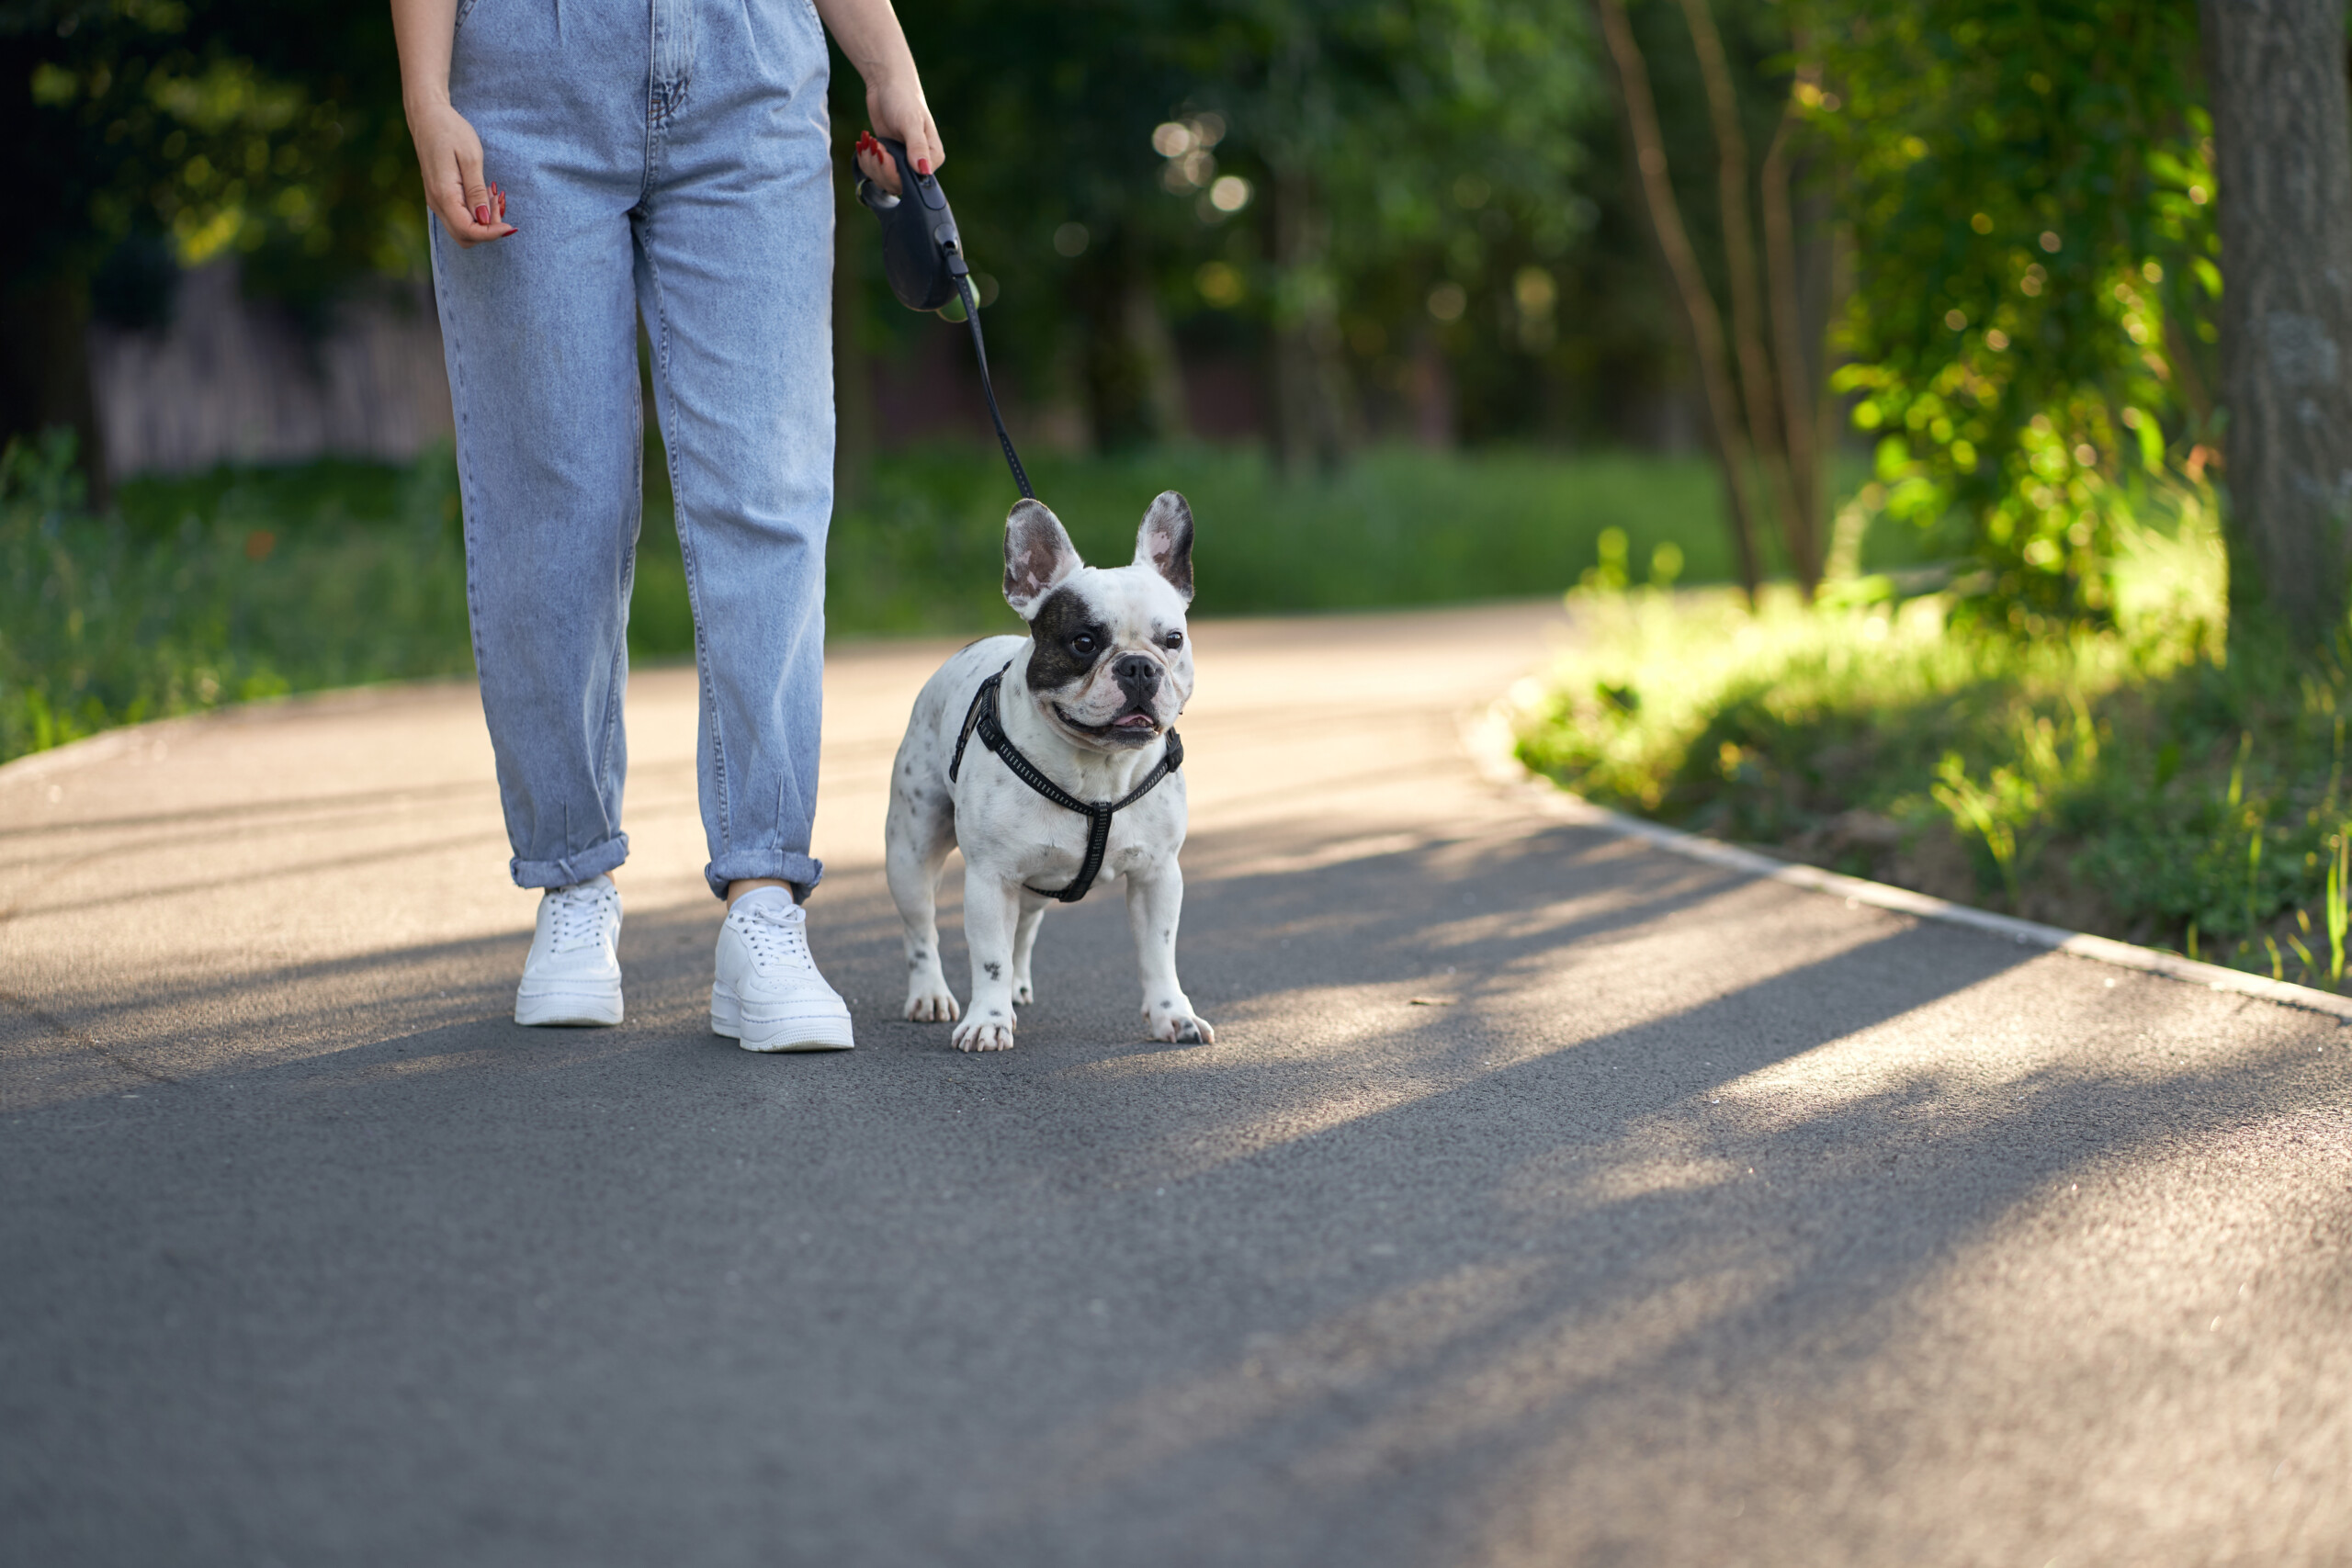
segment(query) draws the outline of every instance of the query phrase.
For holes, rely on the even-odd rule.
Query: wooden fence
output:
[[[429,288],[421,283],[340,307],[324,334],[307,334],[281,310],[241,297],[234,263],[223,261],[182,275],[171,327],[156,334],[93,325],[89,344],[94,400],[110,476],[197,471],[225,462],[289,462],[331,453],[401,461],[452,433],[452,417],[439,332]]]

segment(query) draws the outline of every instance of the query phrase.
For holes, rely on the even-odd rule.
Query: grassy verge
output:
[[[2345,671],[2223,649],[2222,558],[2208,510],[2190,500],[2165,527],[2140,534],[2118,573],[2122,612],[2115,628],[2020,637],[1952,623],[1940,597],[1804,610],[1785,595],[1751,613],[1728,596],[1579,595],[1596,632],[1589,647],[1515,694],[1522,759],[1590,799],[1832,868],[2324,987],[2342,987],[2346,940],[2345,855],[2352,803],[2346,794]]]
[[[403,468],[341,461],[130,482],[105,515],[85,508],[66,447],[13,445],[0,462],[0,760],[116,725],[276,694],[470,670],[455,469],[446,451]],[[1704,462],[1622,456],[1375,452],[1326,479],[1287,481],[1251,452],[1189,447],[1122,458],[1043,458],[1032,475],[1090,559],[1125,561],[1143,510],[1160,489],[1183,490],[1199,519],[1200,613],[1235,615],[1455,602],[1561,592],[1605,553],[1633,574],[1717,581],[1730,573],[1715,479]],[[834,635],[985,631],[1014,626],[1000,597],[1001,529],[1013,491],[995,452],[976,447],[888,457],[877,465],[866,502],[835,520],[829,550],[828,619]],[[629,640],[634,657],[655,660],[692,652],[692,623],[659,444],[652,442]]]
[[[0,759],[49,747],[107,727],[289,692],[469,669],[462,558],[447,459],[395,471],[365,465],[324,465],[300,474],[217,475],[175,487],[130,486],[118,510],[100,516],[86,510],[68,444],[55,439],[40,446],[12,444],[0,460]]]

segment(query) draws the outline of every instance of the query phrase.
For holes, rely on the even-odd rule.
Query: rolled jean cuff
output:
[[[771,879],[789,884],[797,900],[805,901],[822,877],[822,863],[804,853],[777,850],[737,850],[707,864],[705,876],[714,894],[723,899],[732,881]]]
[[[621,865],[628,857],[628,840],[625,833],[616,833],[612,838],[580,852],[554,861],[528,861],[516,856],[509,863],[514,885],[523,887],[554,888],[571,886],[605,874]]]

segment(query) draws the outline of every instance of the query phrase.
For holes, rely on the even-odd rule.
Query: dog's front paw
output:
[[[926,1022],[954,1021],[958,1018],[960,1010],[956,999],[943,981],[935,985],[914,984],[910,986],[904,1011],[905,1018],[910,1021]]]
[[[1031,1004],[1035,1000],[1034,987],[1030,977],[1024,974],[1016,973],[1012,984],[1012,1000],[1016,1005],[1024,1006]]]
[[[1009,1050],[1014,1045],[1014,1024],[1008,1017],[989,1014],[976,1016],[958,1024],[951,1036],[956,1048],[967,1052],[978,1052]]]
[[[1143,1010],[1149,1037],[1162,1043],[1198,1044],[1214,1044],[1214,1030],[1208,1021],[1194,1015],[1187,999],[1179,997],[1172,1002],[1147,1004]]]

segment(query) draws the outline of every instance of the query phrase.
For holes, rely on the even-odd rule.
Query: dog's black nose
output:
[[[1135,701],[1143,701],[1155,693],[1161,678],[1161,670],[1157,662],[1146,655],[1131,654],[1119,658],[1113,666],[1113,673],[1123,692]]]

